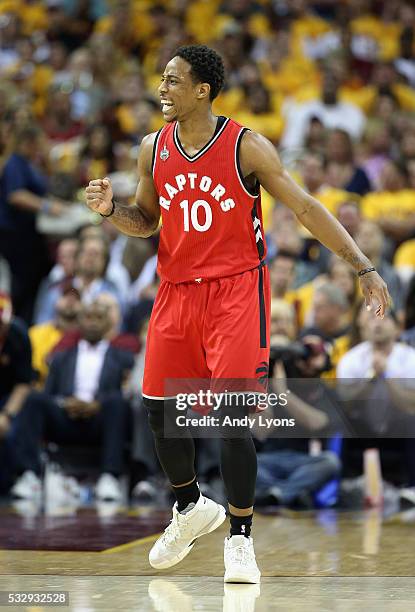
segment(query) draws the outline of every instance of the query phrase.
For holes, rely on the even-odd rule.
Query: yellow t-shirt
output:
[[[63,336],[62,332],[51,322],[46,323],[33,326],[29,329],[29,336],[32,347],[32,366],[39,374],[41,383],[45,382],[48,372],[48,365],[46,360],[49,354]]]
[[[363,216],[367,219],[376,220],[382,217],[393,217],[398,220],[404,220],[415,213],[415,190],[406,189],[395,192],[390,192],[386,191],[370,193],[364,196],[361,200],[361,211]]]

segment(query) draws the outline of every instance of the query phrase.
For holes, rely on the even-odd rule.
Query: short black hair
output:
[[[195,82],[209,83],[210,87],[210,100],[212,101],[216,98],[223,87],[225,78],[225,72],[223,60],[217,52],[210,48],[204,45],[192,45],[179,47],[174,54],[174,57],[180,57],[190,64],[191,68],[191,76]]]

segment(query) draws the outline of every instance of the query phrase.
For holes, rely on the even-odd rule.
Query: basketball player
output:
[[[159,89],[161,108],[166,124],[163,129],[144,138],[138,156],[139,181],[135,205],[127,206],[114,201],[109,178],[91,181],[86,189],[86,205],[111,221],[119,230],[131,236],[148,237],[156,231],[162,218],[158,259],[158,271],[161,281],[149,326],[143,386],[143,394],[160,462],[172,486],[176,499],[172,521],[150,551],[149,560],[153,567],[162,569],[174,566],[190,552],[197,538],[216,529],[225,520],[225,508],[200,494],[194,468],[194,443],[189,433],[178,432],[176,437],[164,436],[163,418],[172,400],[164,391],[164,379],[256,379],[268,363],[270,292],[259,190],[260,186],[293,210],[299,220],[316,238],[355,268],[368,307],[375,305],[376,315],[382,318],[390,298],[386,285],[346,231],[324,207],[300,188],[283,168],[274,147],[267,139],[241,126],[229,118],[214,116],[211,105],[224,84],[224,67],[220,55],[205,46],[187,46],[179,49],[166,67]],[[252,521],[256,473],[256,455],[253,441],[248,429],[237,436],[223,434],[221,441],[221,471],[229,503],[230,535],[225,541],[225,582],[257,583],[261,579],[250,534]]]

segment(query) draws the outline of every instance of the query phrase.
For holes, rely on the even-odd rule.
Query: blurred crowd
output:
[[[117,201],[134,202],[137,150],[143,136],[163,126],[156,90],[164,67],[179,45],[201,43],[214,47],[224,58],[227,74],[226,87],[214,104],[215,114],[229,116],[271,139],[292,176],[337,217],[387,282],[393,300],[392,309],[381,324],[365,309],[354,271],[308,235],[289,210],[263,192],[263,212],[272,287],[271,376],[281,392],[293,378],[386,380],[388,417],[355,415],[365,439],[385,436],[375,445],[400,456],[400,467],[391,474],[415,505],[415,443],[401,431],[411,432],[415,423],[414,391],[392,381],[411,378],[415,368],[415,6],[407,0],[17,0],[0,1],[0,488],[22,498],[41,488],[40,446],[49,440],[64,444],[99,444],[102,468],[95,493],[105,499],[121,498],[119,480],[132,456],[134,467],[133,485],[136,495],[155,495],[154,478],[159,472],[140,396],[148,320],[159,282],[156,273],[157,234],[150,239],[128,238],[83,205],[85,185],[92,179],[110,176]],[[312,401],[296,396],[295,415],[304,429],[301,440],[264,439],[260,431],[255,432],[260,453],[258,500],[280,504],[308,503],[311,495],[353,463],[326,434],[320,453],[310,454],[310,441],[326,430],[330,419],[327,396]],[[219,478],[216,444],[201,441],[201,481],[209,486]],[[347,398],[360,401],[370,396],[366,384],[345,390]]]

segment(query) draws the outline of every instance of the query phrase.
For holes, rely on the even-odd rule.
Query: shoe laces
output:
[[[252,565],[254,562],[254,558],[252,548],[250,544],[248,546],[246,543],[231,547],[228,550],[230,561],[239,565],[246,566]]]
[[[169,523],[169,524],[166,528],[161,538],[162,544],[169,545],[175,543],[178,539],[184,535],[183,531],[184,532],[188,526],[185,520],[181,523],[179,519],[179,513],[175,513]]]

